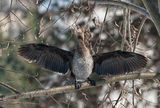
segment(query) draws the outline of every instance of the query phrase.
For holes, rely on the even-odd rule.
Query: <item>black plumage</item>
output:
[[[36,63],[42,67],[49,70],[58,72],[66,74],[64,73],[66,73],[68,69],[70,69],[71,66],[70,61],[71,61],[73,57],[73,53],[72,52],[63,50],[53,46],[49,46],[42,44],[27,44],[25,45],[21,45],[19,49],[18,50],[19,55],[22,56],[29,61],[35,62]]]
[[[72,66],[71,66],[74,53],[70,51],[63,50],[54,46],[49,46],[42,44],[24,44],[26,45],[21,45],[18,51],[19,55],[24,57],[24,58],[28,60],[36,63],[42,67],[52,71],[60,72],[65,74],[68,70],[69,68],[71,71]],[[93,56],[94,65],[93,72],[95,72],[100,75],[109,75],[107,74],[113,75],[131,72],[131,71],[135,71],[146,66],[147,62],[147,58],[142,55],[136,53],[123,51],[117,50],[119,51],[115,51],[107,53],[102,53],[94,55]]]
[[[143,56],[139,54],[131,52],[122,51],[118,50],[119,51],[108,52],[110,53],[104,53],[98,54],[93,56],[94,64],[93,72],[97,72],[96,73],[101,75],[105,75],[109,74],[114,75],[123,73],[127,73],[132,71],[136,71],[136,70],[146,66],[147,62],[147,59]]]

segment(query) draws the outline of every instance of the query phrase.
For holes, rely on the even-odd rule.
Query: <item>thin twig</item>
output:
[[[24,24],[21,20],[14,12],[10,11],[21,23],[23,25],[28,28],[28,26]]]
[[[20,72],[12,70],[6,69],[2,66],[0,64],[0,69],[3,70],[7,71],[8,72],[12,72],[18,74],[16,73],[22,74],[27,76],[32,77],[32,75],[22,72]]]
[[[51,1],[53,0],[50,0],[47,8],[46,13],[47,13],[51,4]]]
[[[108,7],[107,6],[106,10],[103,22],[101,26],[99,36],[98,36],[94,45],[93,47],[94,49],[98,42],[99,46],[98,44],[99,47],[95,50],[97,50],[96,53],[99,52],[99,48],[101,47],[101,38],[100,37],[102,33],[103,29],[106,19],[108,11]]]
[[[28,102],[21,102],[17,101],[13,100],[15,101],[12,100],[10,101],[2,101],[4,102],[0,101],[0,108],[7,108],[4,106],[13,105],[11,106],[16,105],[38,105],[40,103]],[[2,104],[4,107],[1,107]]]
[[[64,10],[63,14],[59,16],[59,18],[55,20],[52,19],[49,24],[45,25],[44,24],[40,27],[44,27],[44,29],[43,29],[39,32],[39,36],[45,32],[52,26],[55,24],[61,19],[65,16],[69,9],[70,9],[71,5],[73,5],[74,1],[75,0],[73,0],[71,4],[67,7],[68,8]],[[50,5],[52,0],[50,0],[48,7],[49,10]],[[47,12],[46,10],[45,15]],[[61,11],[60,13],[62,13]],[[55,15],[55,12],[54,13]]]
[[[128,13],[127,17],[128,15],[127,20],[128,32],[129,42],[130,46],[129,50],[132,51],[133,48],[132,47],[131,32],[130,23],[131,16],[130,18],[130,10],[128,10]],[[134,108],[134,80],[132,80],[132,102],[133,108]]]
[[[0,81],[0,85],[4,87],[17,94],[20,94],[20,92],[11,86],[5,83],[1,82]]]
[[[100,104],[98,108],[103,108],[104,101],[105,103],[106,101],[109,97],[111,92],[112,92],[113,88],[113,86],[109,87],[108,85],[109,91],[104,94],[106,95],[104,95],[102,100],[103,100]],[[112,105],[113,107],[113,105],[112,101],[110,101]],[[110,99],[109,98],[109,100],[110,100]]]
[[[148,17],[144,17],[138,29],[138,35],[137,33],[136,39],[134,45],[133,51],[134,53],[138,42],[138,41],[142,28],[147,18]],[[133,108],[134,108],[134,80],[132,80],[132,102]]]
[[[10,16],[10,12],[12,7],[13,0],[11,0],[10,7],[8,12],[6,16],[0,20],[0,22],[1,22]]]
[[[121,50],[124,50],[124,46],[126,41],[127,29],[127,15],[128,9],[126,7],[123,11],[124,15],[123,16],[123,37],[121,45]]]
[[[142,28],[144,24],[147,19],[147,17],[144,17],[141,22],[140,27],[139,25],[138,31],[134,45],[133,52],[135,51],[138,41],[140,34],[142,30]]]
[[[116,106],[118,103],[122,95],[124,88],[125,85],[127,81],[125,79],[125,83],[124,81],[121,91],[117,100],[116,101],[115,106],[114,104],[113,108],[116,108]]]
[[[28,11],[29,11],[29,12],[33,17],[33,15],[30,9],[26,6],[25,5],[21,0],[18,0],[19,3]]]
[[[128,35],[130,47],[130,49],[129,47],[130,51],[132,51],[132,47],[131,34],[131,17],[130,12],[131,12],[129,8],[128,10],[128,14],[127,17],[128,15],[127,20],[128,24],[127,22],[128,30]]]

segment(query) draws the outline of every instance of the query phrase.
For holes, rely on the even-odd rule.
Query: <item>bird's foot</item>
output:
[[[87,79],[89,84],[92,86],[96,86],[96,82],[93,80],[89,78]]]
[[[79,89],[81,86],[81,82],[77,81],[75,81],[75,89]]]

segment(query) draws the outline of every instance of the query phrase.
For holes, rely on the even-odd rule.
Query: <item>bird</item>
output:
[[[18,48],[18,55],[22,56],[23,57],[29,61],[37,63],[39,66],[52,71],[57,72],[64,74],[66,74],[69,70],[74,78],[75,78],[75,84],[74,82],[75,89],[79,89],[80,88],[82,83],[86,81],[92,86],[96,86],[96,82],[92,79],[91,80],[90,76],[92,73],[96,73],[99,75],[115,75],[128,73],[143,68],[147,65],[147,59],[146,57],[142,55],[137,53],[118,50],[110,52],[100,53],[94,54],[93,56],[90,52],[90,50],[85,44],[85,38],[83,30],[81,27],[77,27],[77,44],[75,50],[69,51],[59,48],[55,46],[47,45],[40,43],[30,43],[22,45]]]

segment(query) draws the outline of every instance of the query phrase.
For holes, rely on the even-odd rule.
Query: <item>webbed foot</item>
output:
[[[96,86],[96,82],[93,80],[89,78],[87,79],[89,84],[92,86]]]
[[[81,82],[77,81],[75,81],[75,89],[79,89],[81,86]]]

